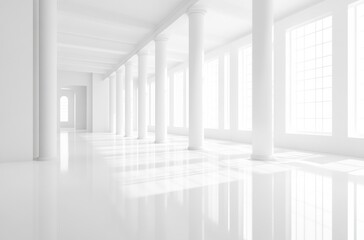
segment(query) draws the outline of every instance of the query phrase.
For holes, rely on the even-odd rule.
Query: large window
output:
[[[205,128],[216,129],[218,128],[218,108],[219,104],[218,100],[218,90],[219,68],[219,59],[215,59],[205,63],[205,67],[204,90],[204,122]]]
[[[297,27],[288,31],[286,35],[287,45],[287,120],[287,132],[310,134],[331,134],[332,130],[332,17],[328,16]]]
[[[63,95],[60,99],[60,121],[63,122],[68,122],[69,120],[68,111],[69,111],[68,107],[69,109],[69,104],[68,97],[64,96]]]
[[[224,57],[224,129],[230,129],[230,55],[228,52]]]
[[[349,69],[349,112],[350,116],[349,123],[349,132],[350,136],[360,137],[364,137],[364,1],[358,1],[349,7]]]
[[[184,125],[184,72],[182,71],[174,73],[174,79],[173,77],[174,85],[174,108],[173,106],[174,112],[174,117],[173,119],[174,123],[174,127],[183,127]]]
[[[239,59],[238,61],[239,65],[239,69],[238,100],[238,128],[241,130],[252,130],[252,46],[250,45],[239,49]]]

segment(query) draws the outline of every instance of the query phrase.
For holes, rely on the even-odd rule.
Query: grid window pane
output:
[[[364,64],[364,1],[362,0],[356,2],[349,7],[349,63],[349,100],[349,132],[350,136],[360,137],[364,137],[364,72],[363,68]]]
[[[204,90],[204,122],[205,128],[218,129],[218,91],[219,69],[219,59],[215,59],[206,63],[205,62],[205,67]]]
[[[181,72],[176,72],[174,75],[174,124],[172,124],[176,127],[183,127],[184,125],[184,77],[184,73],[183,71]]]
[[[300,26],[287,32],[287,117],[288,123],[287,130],[291,132],[311,134],[331,134],[332,130],[332,17],[330,16]]]
[[[151,126],[155,126],[155,83],[154,81],[150,83],[150,88],[149,86],[150,95],[149,93],[150,99],[150,124]]]
[[[245,47],[244,47],[239,50],[239,72],[238,103],[238,116],[239,122],[238,126],[239,130],[252,130],[252,46],[250,45]]]
[[[228,52],[225,56],[224,61],[224,129],[230,129],[230,55]]]

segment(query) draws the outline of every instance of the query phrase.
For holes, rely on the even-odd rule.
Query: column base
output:
[[[35,161],[46,161],[57,160],[58,158],[58,156],[54,156],[56,157],[40,157],[32,159]]]
[[[188,146],[188,148],[186,149],[193,151],[199,150],[203,150],[203,147],[201,146],[197,147],[193,146]]]
[[[154,143],[156,144],[160,144],[165,143],[168,141],[166,140],[155,140]]]
[[[136,139],[141,140],[146,139],[146,137],[144,136],[138,136],[138,138]]]
[[[275,159],[273,155],[261,155],[253,154],[250,156],[250,160],[265,161],[274,161]]]

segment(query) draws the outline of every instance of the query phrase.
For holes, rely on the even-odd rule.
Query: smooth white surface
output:
[[[211,240],[232,239],[264,240],[268,239],[295,240],[305,235],[309,240],[321,235],[325,239],[354,240],[355,233],[360,240],[363,235],[362,224],[364,165],[362,159],[286,150],[276,150],[277,160],[271,162],[249,161],[251,146],[229,142],[206,140],[204,151],[186,151],[187,137],[168,136],[171,142],[155,145],[153,136],[140,140],[107,134],[61,132],[60,141],[60,161],[5,163],[0,164],[0,239],[14,240],[31,239],[37,240],[96,239],[110,240],[114,239],[139,240],[152,239]]]
[[[116,134],[119,135],[123,135],[125,127],[125,122],[124,124],[125,116],[125,92],[124,88],[125,84],[124,77],[123,78],[124,73],[123,70],[119,69],[116,73]]]
[[[57,109],[58,103],[57,90],[57,0],[39,0],[39,14],[40,18],[39,25],[39,103],[39,159],[52,159],[57,157],[58,153],[57,145],[58,129],[58,113]]]
[[[158,143],[162,142],[166,140],[167,130],[166,102],[166,98],[167,66],[167,47],[168,39],[164,36],[159,36],[155,41],[155,142]]]
[[[110,107],[109,114],[110,114],[109,119],[109,132],[114,133],[116,132],[116,75],[114,74],[110,76],[108,80],[109,80],[109,109]]]
[[[16,0],[14,1],[1,1],[0,4],[0,67],[0,130],[0,162],[7,161],[33,160],[33,26],[33,2],[24,0]],[[34,149],[35,156],[38,150]]]
[[[141,139],[145,138],[147,133],[147,79],[147,73],[148,75],[147,69],[148,59],[149,57],[147,52],[140,52],[138,55],[138,72],[139,70],[138,79],[138,138]]]
[[[92,77],[92,120],[93,118],[92,131],[95,132],[107,132],[109,127],[109,90],[109,82],[102,79],[102,75],[97,74],[93,74]]]
[[[33,158],[35,159],[39,157],[39,0],[33,0]]]
[[[253,48],[252,51],[252,61],[253,69],[252,82],[253,95],[252,110],[252,143],[253,147],[252,158],[262,160],[272,158],[273,152],[273,106],[274,102],[273,93],[273,0],[256,0],[253,2],[252,35]]]
[[[204,65],[204,54],[205,48],[204,44],[205,34],[204,21],[206,10],[202,8],[195,7],[190,9],[188,14],[189,18],[189,143],[188,148],[192,150],[203,148],[204,132],[204,123],[203,114],[205,110],[203,104],[203,89],[204,75],[203,71]]]
[[[128,62],[125,66],[125,136],[129,137],[132,135],[133,125],[133,121],[132,123],[133,117],[133,71],[133,66],[131,62]]]
[[[75,93],[75,129],[77,130],[81,130],[86,131],[87,129],[87,118],[88,112],[87,114],[88,109],[87,96],[87,88],[84,86],[73,86],[69,88]]]

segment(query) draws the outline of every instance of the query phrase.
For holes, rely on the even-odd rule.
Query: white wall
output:
[[[84,86],[73,86],[71,88],[75,94],[75,116],[75,129],[78,130],[87,130],[87,88]]]
[[[12,0],[10,1],[0,1],[0,99],[0,162],[5,161],[21,161],[33,159],[33,1],[25,0]]]
[[[93,127],[92,125],[93,132],[109,132],[109,80],[104,80],[102,75],[97,74],[93,74],[92,81],[93,90],[92,94],[93,98],[93,103],[92,107],[93,111]]]
[[[87,95],[86,93],[87,102],[86,106],[87,110],[85,111],[87,115],[87,131],[91,132],[93,123],[91,122],[93,121],[92,114],[92,98],[93,100],[92,93],[92,74],[90,73],[82,73],[74,72],[62,71],[58,71],[58,85],[59,91],[63,88],[69,88],[77,86],[82,86],[86,87],[86,89]]]

